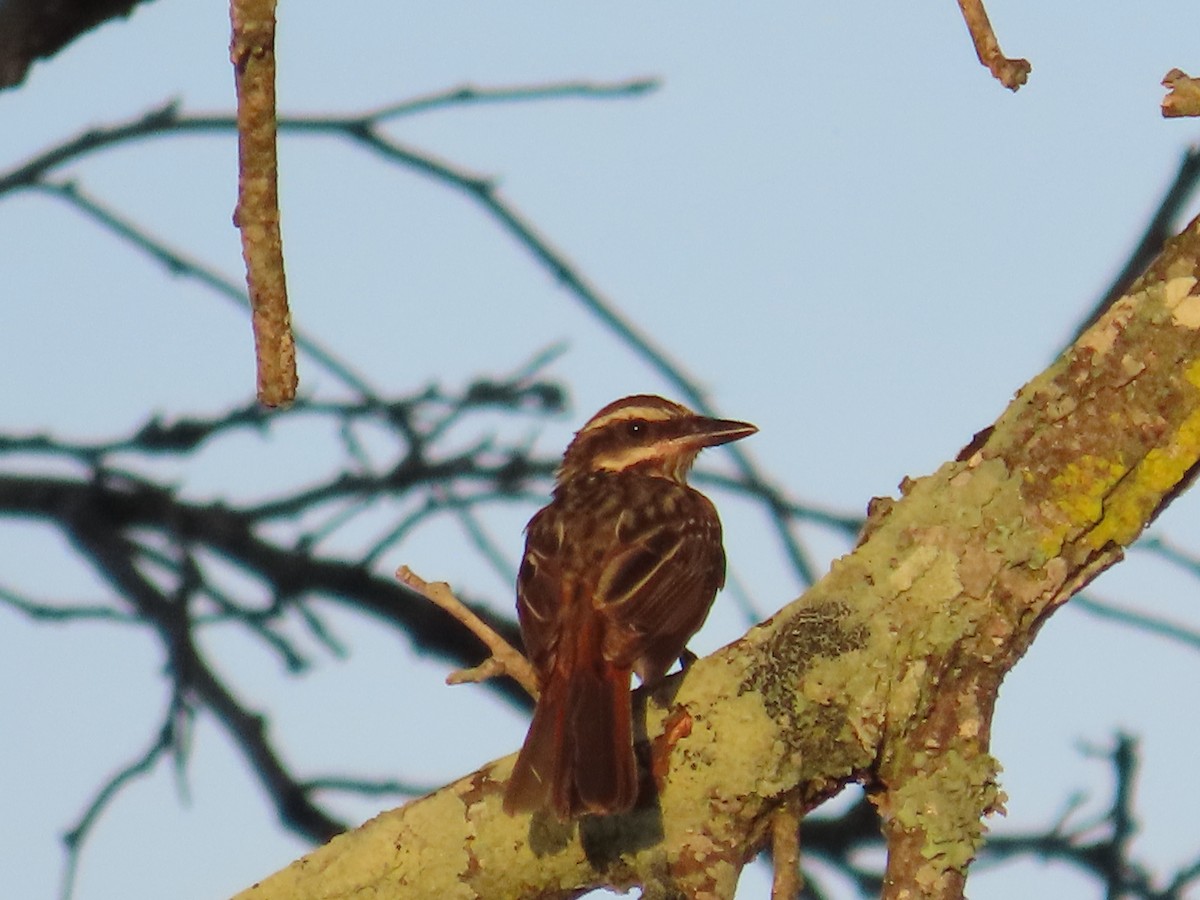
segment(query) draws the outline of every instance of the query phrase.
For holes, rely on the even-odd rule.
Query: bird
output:
[[[707,417],[657,395],[641,394],[618,399],[598,411],[573,437],[557,470],[551,502],[535,514],[526,527],[525,551],[517,576],[517,613],[526,654],[537,676],[539,693],[530,727],[505,790],[503,808],[510,814],[546,812],[561,822],[630,811],[638,800],[639,784],[632,735],[631,676],[635,672],[644,686],[660,682],[702,625],[726,576],[720,519],[711,500],[687,484],[687,475],[701,449],[743,439],[759,430],[750,423]]]

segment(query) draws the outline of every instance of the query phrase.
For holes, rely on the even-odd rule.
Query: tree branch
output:
[[[957,0],[970,34],[979,60],[1001,84],[1015,92],[1026,82],[1032,67],[1027,60],[1020,58],[1006,58],[1002,52],[982,0]]]
[[[385,890],[395,898],[450,893],[483,897],[560,896],[602,885],[728,898],[744,863],[762,847],[781,799],[793,795],[806,810],[853,779],[868,784],[890,844],[883,896],[960,897],[967,867],[983,840],[982,818],[1003,805],[989,746],[992,712],[1001,678],[1029,648],[1045,619],[1121,555],[1160,510],[1189,485],[1200,465],[1200,231],[1199,220],[1177,237],[1124,297],[1047,370],[1024,387],[999,420],[935,473],[904,484],[904,498],[875,516],[860,546],[803,596],[742,638],[652,692],[637,694],[654,772],[668,771],[653,801],[625,816],[586,819],[564,827],[502,813],[500,802],[513,757],[491,763],[438,792],[378,817],[239,895],[244,900],[320,897],[336,882],[340,890]]]
[[[603,98],[632,96],[652,90],[658,84],[648,78],[605,85],[579,83],[500,89],[463,88],[402,102],[363,114],[337,117],[285,116],[278,119],[279,131],[338,136],[359,144],[390,162],[402,165],[463,193],[474,200],[574,296],[602,324],[671,384],[690,405],[708,416],[718,415],[697,380],[617,310],[616,306],[497,189],[492,179],[477,175],[440,158],[392,139],[383,128],[389,118],[456,104],[573,97]],[[233,131],[237,121],[229,116],[183,116],[172,102],[134,122],[89,131],[0,176],[0,192],[36,187],[49,173],[64,163],[106,147],[135,139],[196,131]],[[802,585],[812,584],[816,573],[808,553],[792,532],[787,500],[753,461],[745,449],[732,444],[725,447],[745,483],[764,500],[782,548]]]
[[[285,405],[295,400],[297,383],[294,341],[286,289],[279,208],[275,84],[275,0],[230,0],[232,34],[230,55],[234,68],[237,93],[238,148],[239,168],[237,206],[233,218],[241,237],[255,342],[259,401],[270,407]]]

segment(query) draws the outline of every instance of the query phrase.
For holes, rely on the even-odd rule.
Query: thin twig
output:
[[[958,0],[964,18],[980,61],[1003,85],[1013,91],[1018,90],[1027,80],[1032,67],[1028,61],[1022,58],[1007,58],[1003,54],[983,4],[982,0]]]
[[[1194,861],[1178,870],[1167,887],[1161,895],[1165,898],[1183,898],[1195,895],[1187,893],[1187,888],[1195,882],[1200,881],[1200,857],[1196,857]]]
[[[330,652],[335,658],[344,659],[349,658],[349,651],[344,643],[336,637],[325,621],[313,610],[314,603],[302,598],[293,601],[293,605],[307,628],[310,634]]]
[[[1137,824],[1133,810],[1133,791],[1138,775],[1138,748],[1136,739],[1124,732],[1118,733],[1111,757],[1117,781],[1110,817],[1112,823],[1111,850],[1114,863],[1107,875],[1109,897],[1116,900],[1121,897],[1132,867],[1125,864],[1130,857],[1131,844],[1137,833]]]
[[[355,141],[384,157],[464,192],[474,199],[574,296],[581,304],[679,392],[682,398],[704,415],[719,415],[699,386],[700,381],[684,369],[616,310],[615,304],[594,285],[498,191],[492,180],[465,170],[434,155],[404,145],[381,132],[379,114],[405,105],[398,104],[366,115],[342,117],[284,116],[277,121],[279,130],[299,133],[339,135]],[[0,174],[0,192],[35,185],[44,173],[72,159],[120,141],[191,131],[223,131],[237,127],[234,118],[226,116],[182,116],[171,103],[135,122],[110,128],[90,131],[60,147],[47,152],[7,174]],[[786,501],[754,463],[744,448],[732,443],[724,448],[745,480],[766,502],[779,541],[802,586],[815,581],[816,569],[790,527]],[[549,85],[522,90],[509,88],[495,91],[492,100],[521,99],[534,96],[562,96]],[[594,85],[584,96],[606,96],[603,85]],[[438,100],[439,104],[454,102],[452,93]],[[409,101],[420,107],[422,100]]]
[[[428,793],[436,789],[436,784],[423,785],[391,779],[375,780],[360,778],[326,776],[305,781],[299,786],[307,793],[318,791],[331,791],[353,793],[368,796],[392,795],[415,796]]]
[[[224,683],[197,646],[186,606],[174,602],[137,567],[134,557],[135,546],[122,531],[113,529],[112,521],[93,510],[78,509],[68,527],[71,540],[92,563],[98,574],[135,608],[158,631],[166,652],[173,690],[172,721],[176,721],[181,698],[187,695],[213,715],[247,760],[265,793],[271,798],[285,826],[313,841],[323,841],[344,830],[346,825],[334,819],[305,796],[269,736],[264,718],[244,705]]]
[[[67,856],[60,888],[60,899],[67,900],[72,896],[82,849],[91,830],[102,814],[123,788],[137,778],[148,774],[154,767],[158,760],[173,744],[172,714],[168,714],[154,741],[142,754],[112,775],[101,787],[73,827],[63,837]]]
[[[241,235],[255,342],[259,401],[270,407],[285,405],[295,400],[297,384],[295,349],[287,297],[280,225],[275,92],[275,0],[232,0],[230,8],[232,33],[230,55],[234,67],[237,98],[239,168],[237,204],[233,219]]]
[[[63,200],[162,265],[173,275],[193,278],[233,302],[241,309],[250,310],[250,302],[245,290],[216,270],[174,248],[89,195],[73,182],[54,182],[40,180],[27,186],[45,192]],[[360,374],[313,338],[297,330],[295,337],[297,346],[323,368],[364,399],[378,399],[378,391]],[[235,126],[234,120],[229,119],[230,126]]]
[[[0,604],[6,605],[35,620],[52,621],[60,621],[85,620],[114,622],[124,624],[142,624],[141,617],[100,604],[84,604],[58,605],[43,603],[30,599],[0,585]]]
[[[773,873],[771,900],[797,900],[803,887],[803,881],[800,863],[800,808],[795,798],[789,797],[774,813],[771,824],[772,841]]]
[[[733,477],[701,468],[696,470],[692,478],[697,484],[708,484],[761,501],[774,508],[780,514],[796,521],[825,527],[841,533],[852,540],[860,533],[866,521],[866,516],[833,512],[792,500],[785,495],[759,483],[748,481],[743,477]]]
[[[174,135],[181,131],[237,131],[236,117],[228,115],[179,116],[178,100],[170,100],[131,122],[103,128],[89,128],[75,137],[32,158],[6,173],[0,173],[0,194],[33,186],[47,173],[64,164],[98,151],[133,140]],[[566,83],[561,91],[554,83],[514,88],[472,88],[473,93],[457,89],[404,101],[351,117],[337,118],[291,115],[280,118],[280,127],[285,119],[296,129],[314,127],[327,132],[374,122],[395,115],[402,115],[458,104],[467,104],[484,100],[492,103],[538,99],[575,98],[607,99],[644,93],[657,86],[657,81],[647,79],[607,83],[590,81],[586,90],[581,89],[582,82]]]
[[[401,566],[395,575],[401,583],[420,594],[451,615],[482,641],[491,653],[491,657],[483,664],[472,669],[455,671],[446,679],[449,684],[475,682],[506,674],[512,677],[535,699],[540,693],[536,675],[526,658],[452,594],[448,584],[441,582],[427,583],[406,566]]]
[[[348,135],[386,158],[407,165],[472,197],[524,246],[595,317],[672,385],[697,411],[709,416],[719,415],[699,386],[700,382],[617,311],[615,303],[602,292],[512,204],[503,197],[491,180],[464,170],[440,158],[416,150],[384,136],[370,126],[347,131]],[[765,499],[781,544],[801,583],[806,586],[815,582],[816,569],[793,534],[784,511],[786,501],[759,470],[748,453],[735,443],[723,448],[731,457],[742,476]],[[280,128],[289,126],[283,120]]]
[[[620,99],[647,93],[657,89],[661,85],[657,78],[645,77],[609,83],[589,81],[571,81],[537,85],[502,87],[483,87],[468,85],[435,92],[383,107],[366,116],[376,122],[448,107],[573,98],[596,99]]]
[[[1190,574],[1194,576],[1200,577],[1200,558],[1160,535],[1156,534],[1145,538],[1138,542],[1132,549],[1136,551],[1148,552],[1182,568]]]
[[[1147,633],[1162,636],[1183,644],[1193,650],[1200,650],[1200,633],[1181,624],[1175,623],[1143,613],[1117,607],[1089,595],[1079,594],[1070,601],[1072,605],[1092,615],[1129,625]]]
[[[498,543],[494,540],[472,511],[473,503],[462,499],[450,488],[437,487],[433,491],[442,498],[446,505],[453,513],[465,533],[480,555],[490,566],[499,579],[504,583],[510,584],[515,582],[516,570],[511,561],[507,559]]]

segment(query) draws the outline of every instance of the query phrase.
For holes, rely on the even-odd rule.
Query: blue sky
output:
[[[1034,62],[1029,84],[1013,96],[981,69],[953,4],[857,4],[606,4],[602,6],[365,3],[338,9],[285,3],[279,37],[281,110],[308,113],[362,110],[469,81],[484,86],[656,76],[663,87],[637,100],[552,102],[435,112],[396,124],[396,136],[500,181],[503,191],[616,305],[698,377],[719,410],[761,427],[745,448],[797,498],[851,514],[950,457],[1053,357],[1132,247],[1196,126],[1158,115],[1165,71],[1192,68],[1200,8],[1183,0],[1088,10],[1031,2],[992,3],[990,12],[1004,50]],[[529,435],[551,454],[592,411],[621,394],[670,388],[609,335],[470,200],[329,138],[288,138],[280,149],[285,248],[295,321],[394,391],[513,370],[544,346],[568,343],[551,372],[572,386],[572,413]],[[0,404],[6,428],[94,438],[121,435],[149,416],[212,412],[247,400],[254,384],[246,318],[200,286],[169,278],[48,197],[19,194],[0,203],[4,303],[0,305]],[[1057,615],[1004,686],[993,735],[1014,826],[1052,822],[1073,790],[1089,792],[1093,812],[1108,798],[1108,768],[1079,754],[1081,742],[1105,746],[1118,726],[1144,736],[1140,853],[1164,867],[1192,856],[1199,787],[1178,781],[1179,748],[1200,745],[1200,718],[1171,700],[1198,681],[1200,658],[1068,609]],[[21,897],[53,896],[60,872],[59,838],[105,776],[145,746],[164,699],[155,644],[111,625],[49,627],[0,609],[0,839],[0,880]],[[473,688],[439,688],[445,671],[363,620],[336,619],[354,654],[296,682],[244,638],[220,633],[211,646],[273,722],[292,760],[311,771],[358,770],[438,784],[518,747],[523,720]],[[199,720],[187,775],[189,802],[181,805],[169,766],[131,788],[109,811],[83,856],[76,897],[222,897],[286,863],[305,847],[279,831],[242,764],[211,722]],[[0,171],[88,126],[125,121],[176,97],[189,112],[231,109],[227,16],[220,6],[159,0],[81,40],[0,98]],[[164,138],[83,159],[61,172],[171,242],[236,279],[241,255],[230,221],[236,182],[231,138]],[[185,473],[190,494],[263,491],[302,472],[325,450],[282,428],[271,443],[250,442],[207,455]],[[45,529],[0,522],[0,583],[55,596],[96,598],[102,591]],[[720,497],[730,559],[762,610],[778,608],[798,591],[762,517],[735,498]],[[511,588],[478,563],[463,568],[462,535],[447,525],[419,535],[383,560],[506,602]],[[1194,585],[1134,555],[1094,586],[1098,595],[1194,624]],[[972,896],[1092,897],[1096,890],[1070,874],[1030,864],[974,878]],[[1156,526],[1186,548],[1200,545],[1194,497],[1184,497]],[[732,604],[721,602],[695,647],[713,650],[744,628]],[[496,510],[487,521],[513,559],[531,507]],[[301,389],[320,396],[332,381],[301,359]],[[825,559],[846,547],[814,532],[814,552]],[[741,894],[762,897],[762,876],[752,875]],[[361,820],[375,810],[361,802],[340,807]]]

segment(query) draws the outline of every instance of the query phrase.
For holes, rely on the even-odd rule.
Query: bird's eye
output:
[[[635,420],[627,422],[626,427],[627,435],[631,437],[638,437],[644,432],[644,423],[640,421]]]

